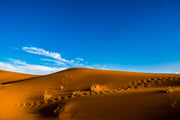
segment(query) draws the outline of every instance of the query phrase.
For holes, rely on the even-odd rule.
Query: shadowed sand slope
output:
[[[39,76],[28,75],[24,78],[19,73],[8,73],[14,74],[9,78],[7,74],[0,72],[0,74],[4,74],[0,80],[7,83],[0,85],[0,107],[0,118],[6,120],[8,119],[15,120],[27,119],[32,120],[55,120],[59,119],[64,120],[111,120],[146,120],[157,119],[159,120],[180,118],[179,116],[180,88],[180,75],[176,74],[165,74],[145,73],[133,72],[115,71],[80,68],[72,68],[49,75]],[[7,78],[14,82],[8,82]],[[9,116],[9,112],[12,112],[11,116]],[[19,74],[19,78],[15,76]]]

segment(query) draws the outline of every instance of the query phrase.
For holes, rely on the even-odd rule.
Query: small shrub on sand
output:
[[[169,98],[170,106],[171,108],[176,109],[177,107],[177,103],[175,99],[175,95],[173,90],[170,85],[168,88],[163,91],[168,94]]]
[[[170,95],[173,91],[170,85],[168,88],[160,90],[162,91],[160,92],[167,93]]]
[[[175,109],[177,105],[176,101],[173,101],[171,104],[171,108]]]
[[[62,85],[60,85],[60,90],[63,90],[64,88],[64,86]]]
[[[92,84],[94,85],[91,85],[90,89],[93,91],[99,91],[100,89],[100,85],[96,84]]]
[[[170,93],[174,91],[172,89],[170,85],[166,90],[166,93]]]
[[[80,90],[75,90],[77,91],[73,91],[72,94],[75,96],[77,96],[81,94]]]
[[[53,96],[49,94],[48,95],[47,90],[45,90],[44,95],[44,101],[46,101],[52,97]]]

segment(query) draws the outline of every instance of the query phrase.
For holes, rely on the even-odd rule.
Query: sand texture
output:
[[[118,71],[102,70],[83,68],[72,68],[52,74],[42,76],[25,74],[5,71],[0,71],[0,120],[180,120],[180,74],[166,74],[148,73],[130,72]]]

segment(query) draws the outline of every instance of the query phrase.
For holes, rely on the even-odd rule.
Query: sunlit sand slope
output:
[[[179,111],[180,93],[180,75],[176,74],[166,74],[144,73],[133,72],[115,71],[80,68],[73,68],[48,75],[40,76],[36,76],[33,78],[21,80],[18,81],[17,79],[12,82],[2,82],[0,89],[0,119],[21,120],[21,119],[32,120],[85,120],[120,120],[118,119],[127,120],[149,120],[180,119]]]
[[[0,83],[10,82],[13,81],[17,81],[25,79],[34,78],[32,77],[36,77],[39,75],[36,75],[26,74],[13,72],[0,70]]]

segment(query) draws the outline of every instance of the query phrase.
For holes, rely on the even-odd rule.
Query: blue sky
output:
[[[171,72],[173,73],[180,72],[180,55],[179,57],[180,49],[180,0],[50,0],[0,0],[0,69],[33,74],[47,74],[71,67],[83,67],[105,69],[147,72]]]

